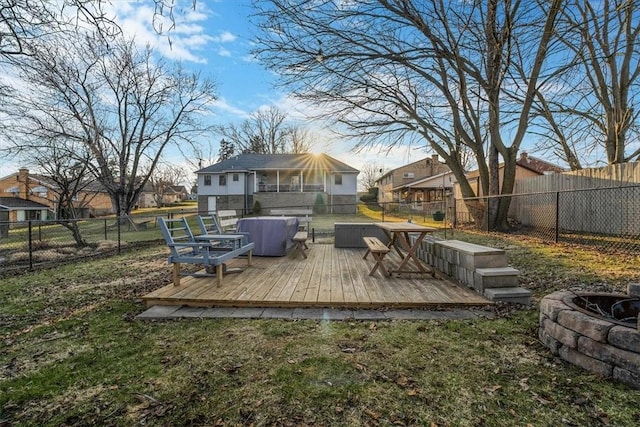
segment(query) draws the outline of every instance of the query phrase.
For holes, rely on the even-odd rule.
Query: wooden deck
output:
[[[173,305],[199,307],[228,306],[241,307],[305,307],[380,308],[385,307],[406,308],[485,305],[492,303],[470,289],[429,275],[409,274],[402,276],[384,277],[378,272],[373,276],[367,275],[374,264],[373,258],[362,259],[365,249],[352,249],[334,248],[332,244],[309,244],[308,259],[293,256],[277,257],[253,257],[252,266],[246,267],[246,259],[234,259],[227,266],[244,268],[244,272],[226,275],[221,286],[216,286],[215,278],[183,277],[179,288],[171,284],[142,297],[147,306],[160,305]],[[384,260],[387,265],[399,265],[399,256],[390,254]]]

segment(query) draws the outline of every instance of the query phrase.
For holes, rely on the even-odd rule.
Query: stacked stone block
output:
[[[474,244],[457,240],[445,240],[429,237],[423,240],[417,256],[443,274],[475,290],[493,301],[510,302],[528,305],[531,301],[531,291],[518,287],[518,279],[519,271],[508,266],[506,252],[503,250]]]
[[[542,343],[550,349],[552,353],[571,363],[598,374],[624,383],[632,387],[640,389],[640,330],[620,325],[600,318],[594,317],[575,309],[569,303],[576,295],[565,291],[561,291],[545,296],[540,303],[539,337]]]

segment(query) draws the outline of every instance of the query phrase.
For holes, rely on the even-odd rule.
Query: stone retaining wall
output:
[[[518,286],[519,271],[508,266],[506,252],[501,249],[492,248],[456,240],[444,240],[429,236],[422,241],[417,253],[418,257],[450,278],[474,290],[494,302],[513,303],[527,305],[531,303],[532,293],[527,289]],[[411,236],[411,243],[415,242],[415,236]]]
[[[540,305],[539,337],[542,343],[550,349],[552,353],[571,363],[608,378],[612,378],[640,390],[640,330],[620,325],[600,318],[591,316],[578,310],[571,306],[570,302],[576,295],[565,290],[548,295],[541,300]]]

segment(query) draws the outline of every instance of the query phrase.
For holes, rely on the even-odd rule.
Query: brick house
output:
[[[30,173],[28,169],[20,168],[18,173],[0,177],[0,198],[13,198],[25,201],[37,203],[47,207],[50,212],[45,215],[39,214],[41,219],[52,218],[57,208],[57,201],[56,184],[43,175]],[[111,199],[100,183],[92,182],[76,195],[76,207],[81,218],[104,215],[113,213]]]
[[[410,203],[418,201],[429,201],[431,198],[431,192],[432,188],[418,185],[424,183],[424,179],[449,172],[449,167],[444,163],[439,161],[439,155],[435,154],[430,157],[408,164],[392,170],[381,176],[376,182],[378,189],[378,202],[381,204],[395,202],[401,202]]]

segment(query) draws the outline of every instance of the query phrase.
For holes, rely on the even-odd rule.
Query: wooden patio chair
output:
[[[244,237],[242,241],[244,245],[245,244],[250,242],[249,232],[239,232],[235,231],[231,232],[226,231],[220,224],[218,217],[215,215],[197,215],[196,220],[201,235],[241,235]]]
[[[173,264],[173,278],[174,286],[180,286],[180,276],[187,275],[197,277],[216,277],[218,286],[222,285],[222,280],[225,273],[225,262],[247,253],[248,265],[251,266],[253,243],[245,243],[235,246],[229,246],[222,244],[218,244],[214,241],[204,240],[196,240],[185,218],[169,219],[158,217],[158,223],[170,251],[168,262]],[[182,263],[203,265],[205,272],[187,273],[181,273],[181,267]]]

